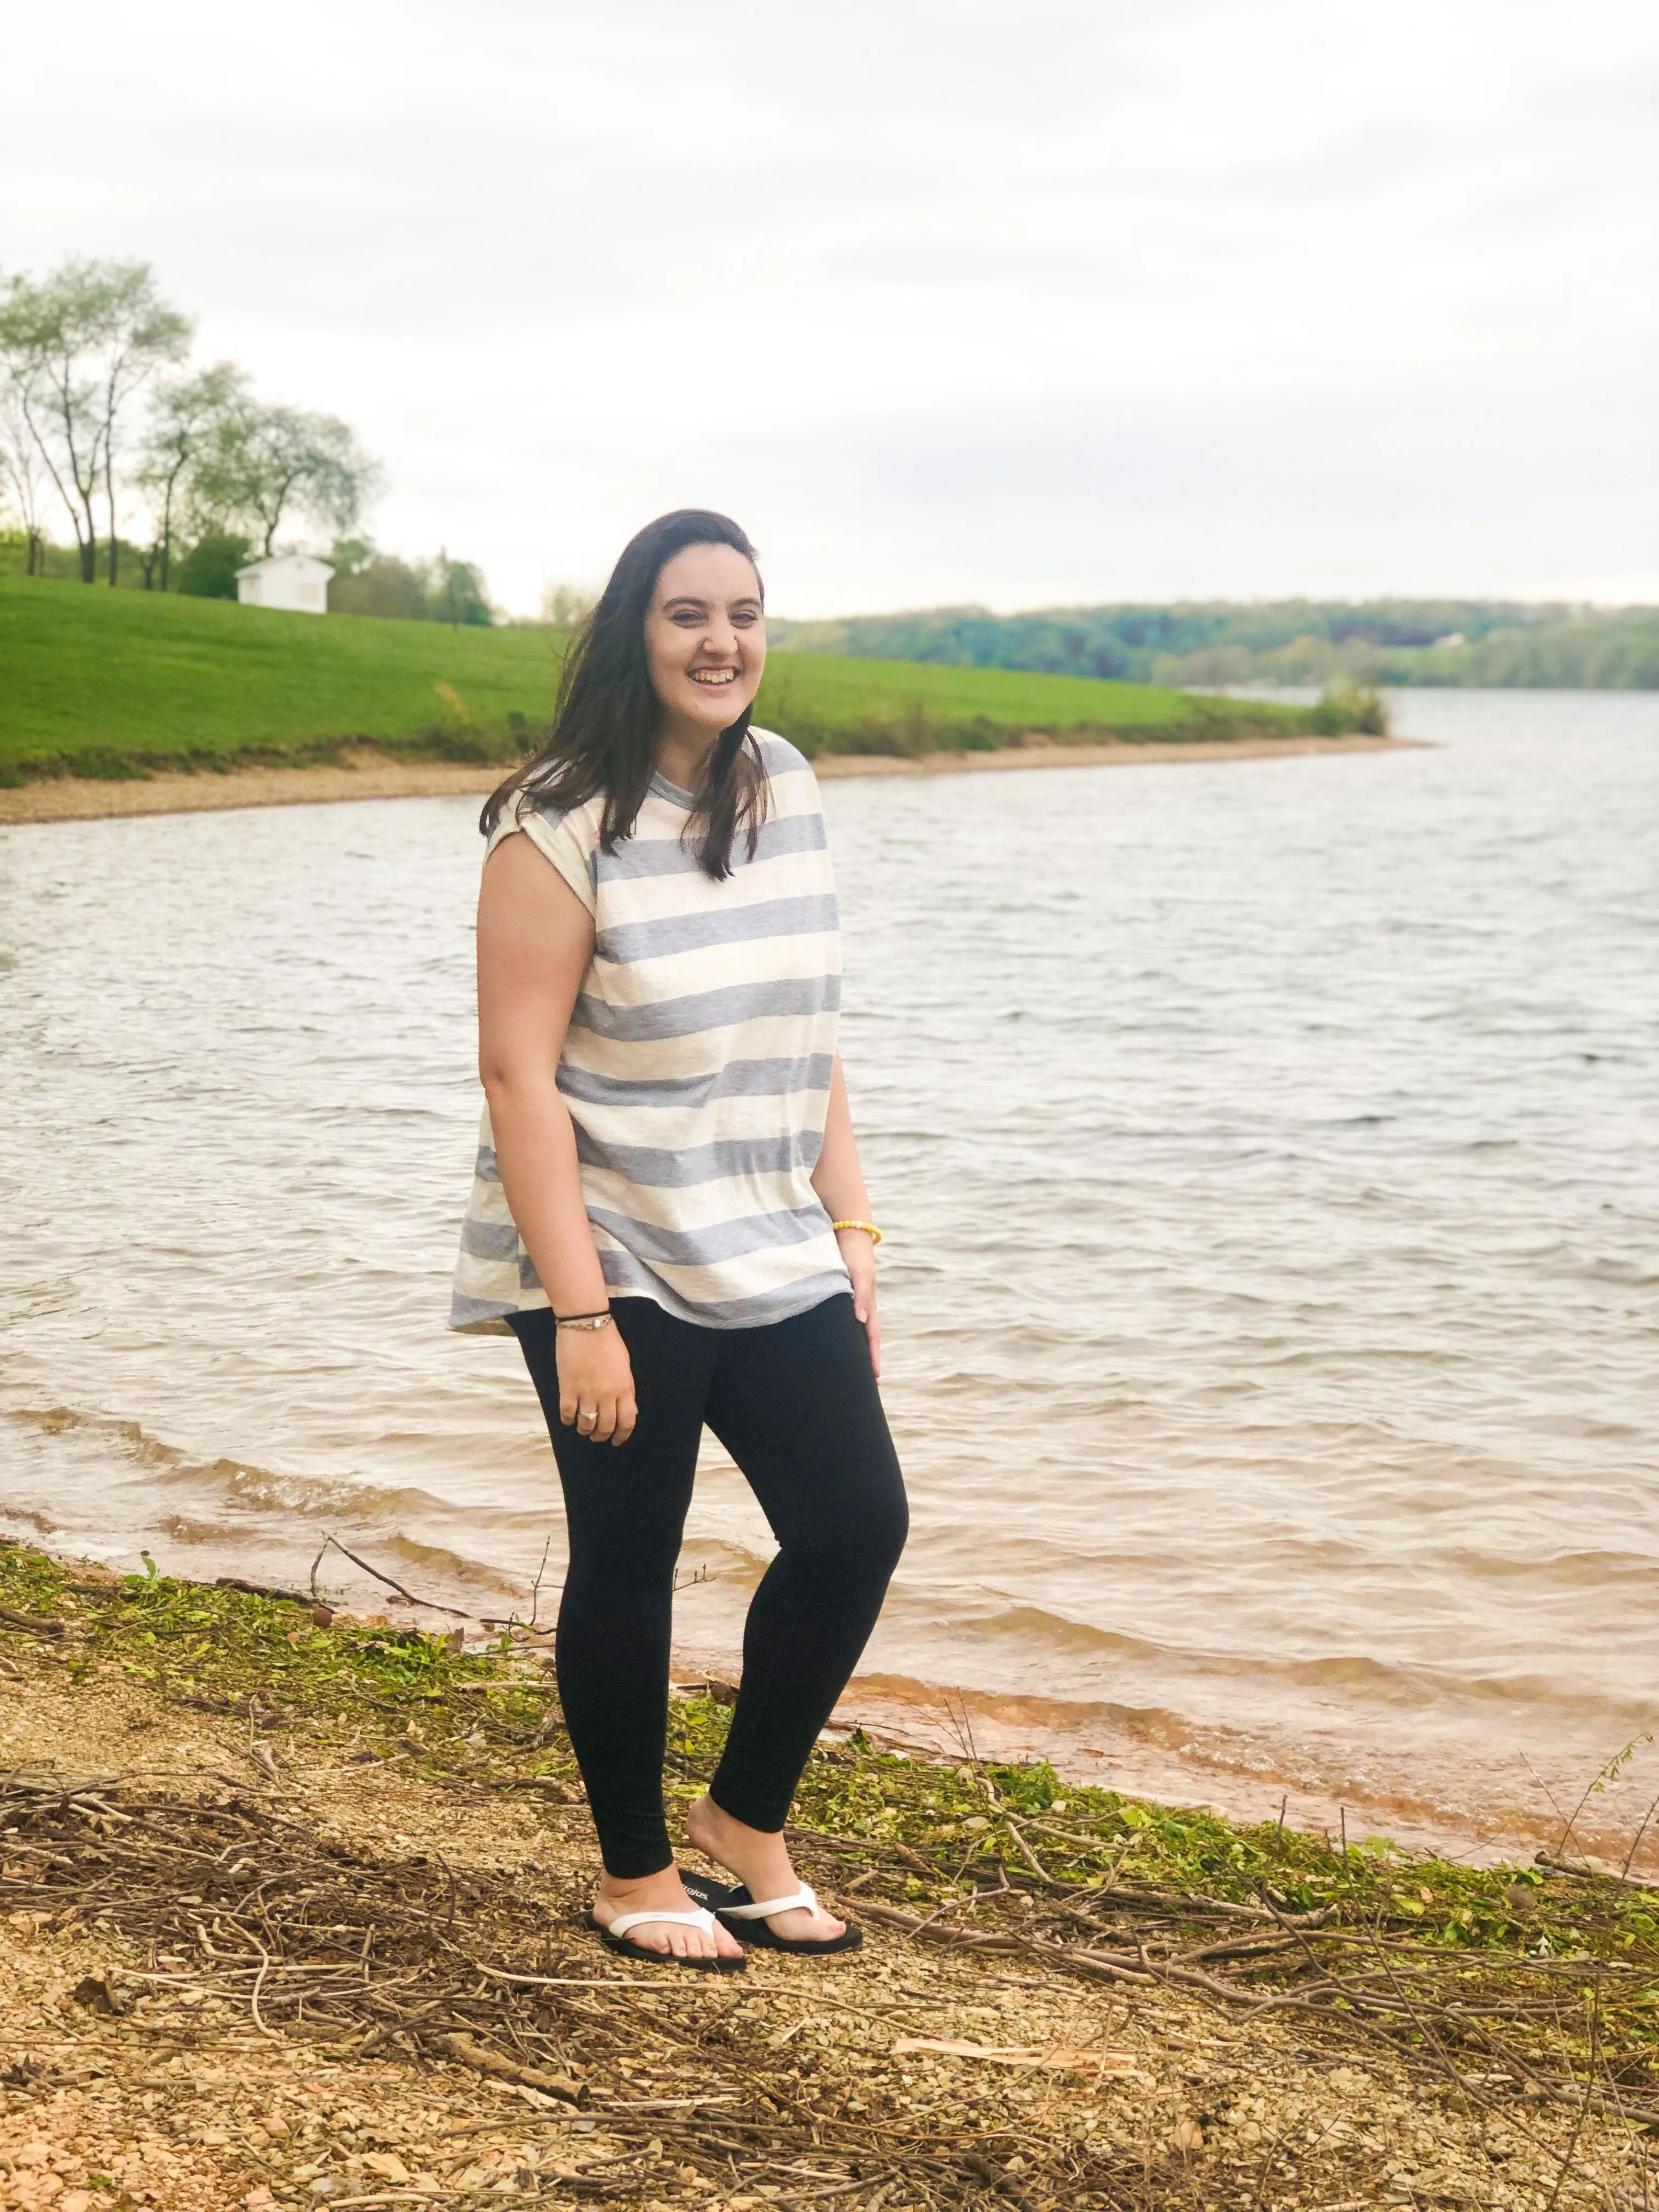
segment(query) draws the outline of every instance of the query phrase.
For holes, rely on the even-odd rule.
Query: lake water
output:
[[[884,1248],[886,1399],[913,1492],[915,1533],[852,1703],[924,1735],[969,1724],[981,1744],[1049,1751],[1073,1771],[1186,1800],[1492,1847],[1553,1840],[1551,1808],[1659,1717],[1659,698],[1419,692],[1396,700],[1398,726],[1435,747],[1390,755],[830,782],[824,787],[847,926],[844,1049]],[[512,1340],[456,1340],[441,1327],[476,1121],[471,958],[478,851],[470,802],[433,799],[0,830],[1,1527],[118,1564],[301,1582],[327,1531],[419,1592],[493,1616],[521,1607],[550,1535],[556,1584],[562,1543],[550,1453]],[[693,1515],[677,1631],[688,1662],[728,1664],[769,1542],[742,1483],[711,1453]],[[1620,1785],[1593,1798],[1579,1831],[1618,1853],[1659,1778],[1642,1744]],[[331,1553],[322,1582],[367,1606],[374,1586]]]

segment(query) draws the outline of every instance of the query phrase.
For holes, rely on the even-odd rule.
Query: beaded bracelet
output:
[[[883,1231],[875,1224],[868,1220],[837,1219],[831,1223],[832,1231],[838,1231],[850,1229],[861,1231],[869,1235],[874,1245],[879,1245],[883,1241]]]

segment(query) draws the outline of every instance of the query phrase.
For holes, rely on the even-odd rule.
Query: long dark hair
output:
[[[737,523],[711,510],[682,509],[661,516],[640,531],[626,546],[596,605],[573,641],[564,658],[551,732],[545,745],[495,790],[481,811],[480,830],[490,836],[508,810],[526,800],[566,812],[604,794],[600,847],[608,854],[632,832],[652,776],[662,709],[649,674],[643,629],[659,575],[670,558],[690,545],[727,545],[756,564],[755,549]],[[685,835],[696,836],[697,863],[717,881],[730,876],[733,839],[743,831],[752,860],[767,808],[768,781],[746,709],[716,739]]]

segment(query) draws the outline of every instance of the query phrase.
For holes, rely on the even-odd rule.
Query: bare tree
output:
[[[359,447],[349,426],[337,417],[245,401],[222,416],[194,477],[193,496],[219,523],[245,522],[269,556],[286,515],[300,515],[339,533],[352,528],[380,481],[379,465]]]
[[[539,619],[544,624],[561,633],[574,633],[596,604],[599,594],[593,588],[565,581],[544,584],[541,595]]]
[[[43,461],[25,420],[20,389],[9,380],[0,390],[0,495],[9,501],[21,522],[26,541],[26,574],[45,573],[45,542],[41,513],[49,487]]]
[[[193,477],[212,452],[222,427],[248,404],[246,374],[234,364],[223,361],[191,376],[162,386],[156,394],[135,482],[150,498],[153,522],[152,543],[145,564],[146,588],[157,565],[161,590],[169,589],[173,542],[180,509],[195,506]]]
[[[72,260],[42,282],[14,276],[0,298],[0,352],[17,387],[24,423],[70,515],[79,550],[82,582],[95,580],[97,532],[95,500],[101,487],[108,518],[108,581],[116,583],[119,562],[115,469],[127,411],[134,395],[159,368],[185,357],[192,325],[159,297],[151,270],[144,263]]]

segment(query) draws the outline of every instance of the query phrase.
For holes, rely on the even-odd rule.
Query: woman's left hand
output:
[[[855,1316],[866,1331],[873,1374],[878,1381],[880,1375],[880,1328],[877,1301],[875,1249],[872,1238],[863,1231],[851,1228],[836,1231],[838,1245],[850,1276]]]

